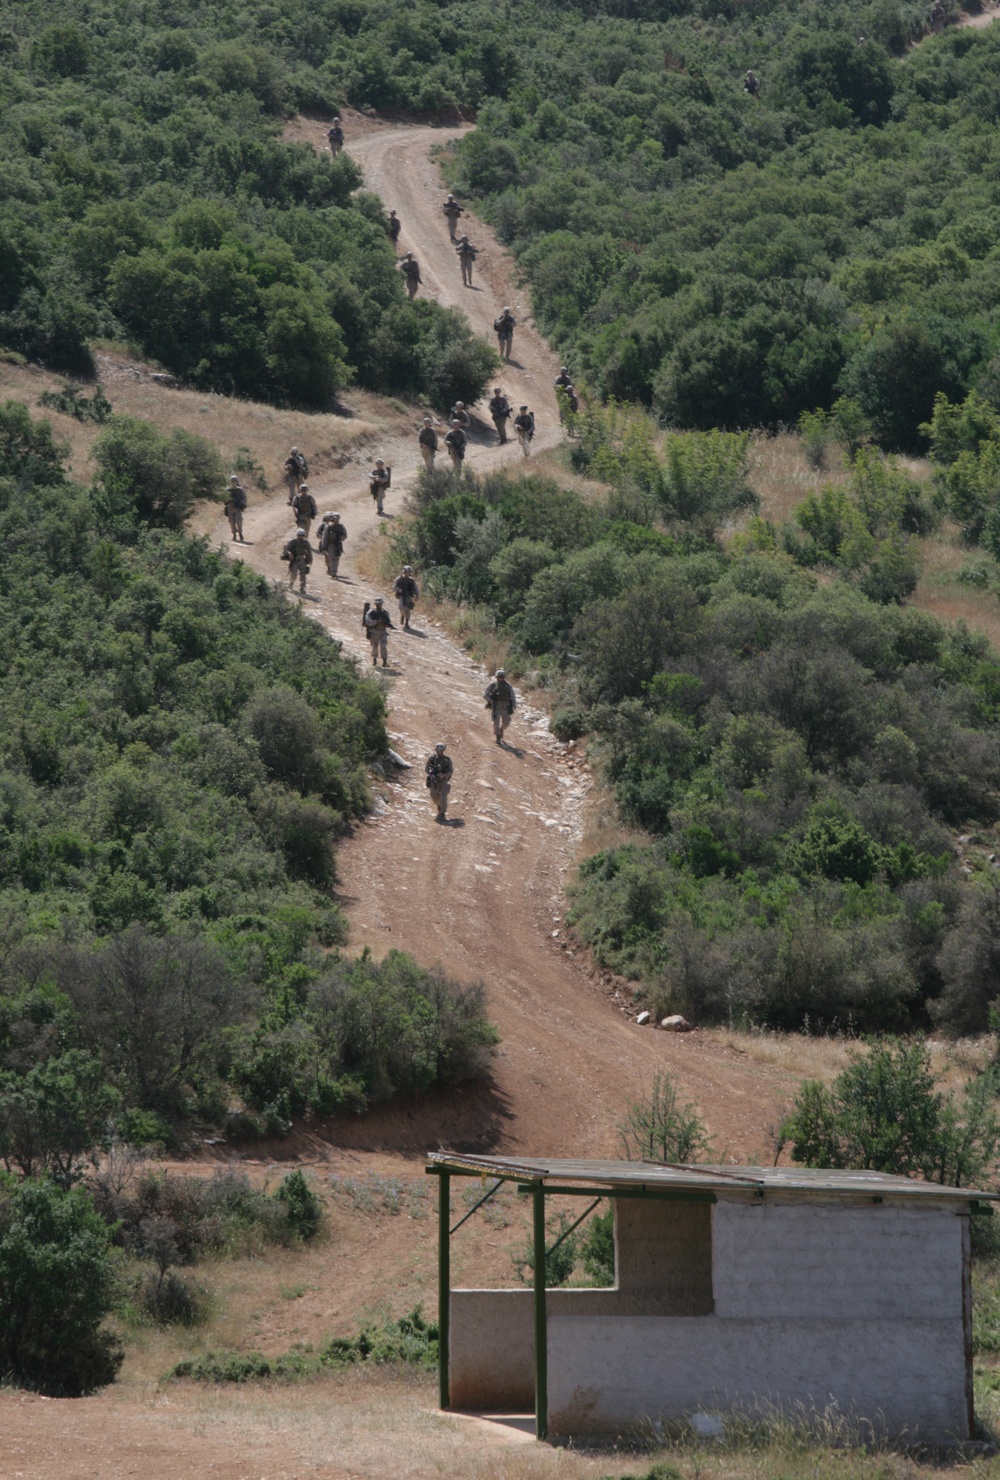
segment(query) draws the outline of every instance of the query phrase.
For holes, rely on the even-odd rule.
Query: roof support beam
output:
[[[545,1187],[540,1182],[535,1188],[533,1194],[534,1311],[534,1337],[536,1438],[543,1441],[547,1436],[548,1420],[547,1369],[546,1250],[545,1245]]]
[[[439,1400],[441,1410],[447,1410],[450,1406],[449,1360],[450,1312],[450,1177],[447,1171],[439,1173],[438,1215],[439,1221],[438,1250],[438,1316],[439,1338]]]

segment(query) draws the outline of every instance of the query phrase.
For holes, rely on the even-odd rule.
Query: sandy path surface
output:
[[[421,617],[419,605],[410,632],[390,633],[388,668],[376,670],[389,689],[391,743],[414,768],[379,786],[376,810],[339,853],[341,883],[354,951],[369,945],[378,956],[395,946],[466,981],[483,979],[502,1039],[493,1086],[442,1102],[427,1102],[367,1119],[363,1127],[331,1126],[331,1140],[415,1151],[438,1145],[555,1154],[610,1153],[623,1110],[660,1067],[670,1068],[701,1107],[720,1148],[736,1158],[764,1153],[789,1081],[779,1073],[746,1069],[740,1056],[707,1035],[672,1036],[636,1027],[610,1000],[598,976],[575,959],[563,935],[563,888],[579,848],[590,776],[584,763],[549,734],[545,714],[522,703],[505,747],[496,746],[481,694],[490,676],[434,624]],[[519,320],[513,365],[499,377],[511,400],[524,399],[537,411],[539,447],[560,440],[552,383],[559,364],[530,324],[513,283],[512,262],[483,223],[467,216],[470,237],[482,247],[481,291],[464,289],[440,207],[444,194],[429,149],[461,134],[458,128],[373,126],[350,146],[372,188],[398,210],[405,227],[402,248],[416,251],[427,292],[466,309],[475,328],[489,335],[495,312],[509,302]],[[339,510],[349,532],[348,553],[334,582],[317,556],[304,609],[367,666],[371,655],[360,626],[363,601],[377,593],[354,566],[357,552],[398,514],[418,461],[415,435],[365,450],[392,463],[393,481],[384,522],[375,513],[362,465],[350,464],[312,484],[320,510]],[[232,552],[276,580],[284,576],[279,550],[291,527],[284,495],[253,501],[245,523],[249,546]],[[438,739],[446,741],[455,766],[448,826],[436,825],[423,782],[423,763]],[[471,467],[523,466],[517,446],[497,447],[492,427],[479,433],[468,453]],[[212,532],[221,540],[229,539],[224,520]]]

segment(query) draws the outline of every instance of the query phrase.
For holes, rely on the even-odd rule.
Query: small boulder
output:
[[[644,1011],[637,1015],[636,1021],[637,1025],[645,1025],[650,1021],[651,1015],[649,1011]]]
[[[693,1026],[686,1018],[679,1014],[675,1014],[666,1017],[660,1021],[660,1025],[661,1029],[671,1032],[685,1032],[692,1031]]]

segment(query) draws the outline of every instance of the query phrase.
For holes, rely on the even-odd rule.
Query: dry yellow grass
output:
[[[107,349],[96,352],[99,379],[116,412],[149,420],[163,433],[176,426],[201,435],[218,448],[225,462],[232,463],[242,447],[262,469],[270,486],[280,486],[282,464],[290,445],[300,445],[309,462],[311,475],[342,464],[355,450],[380,443],[402,431],[411,432],[415,414],[400,402],[355,390],[345,394],[342,414],[300,412],[188,389],[173,389],[151,379],[151,368],[122,351]],[[74,477],[87,482],[94,474],[88,451],[102,428],[38,406],[38,398],[45,390],[58,390],[65,379],[35,367],[0,363],[0,397],[25,401],[33,415],[47,416],[58,439],[70,447],[69,466]]]
[[[1000,603],[993,592],[969,584],[959,579],[959,571],[983,558],[962,542],[958,528],[951,524],[945,524],[935,534],[921,541],[921,573],[919,582],[910,599],[910,603],[948,622],[960,620],[987,635],[995,647],[1000,648]]]
[[[826,466],[820,470],[812,468],[804,455],[800,438],[795,434],[785,432],[771,437],[759,432],[752,439],[749,484],[761,500],[760,515],[776,524],[783,524],[792,517],[795,508],[824,485],[844,483],[847,476],[842,455],[835,444],[830,444]]]

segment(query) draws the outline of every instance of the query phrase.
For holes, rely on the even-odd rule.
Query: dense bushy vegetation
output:
[[[101,1327],[113,1304],[115,1275],[109,1231],[82,1189],[62,1190],[46,1178],[18,1180],[0,1172],[0,1371],[4,1379],[54,1395],[74,1397],[87,1393],[113,1380],[123,1357],[119,1347]]]
[[[0,54],[4,154],[0,249],[0,335],[6,344],[70,370],[86,366],[88,336],[128,333],[162,362],[199,384],[321,405],[353,371],[366,384],[435,391],[443,358],[480,383],[489,366],[456,317],[404,302],[376,200],[360,192],[356,166],[279,140],[281,116],[302,108],[328,113],[343,104],[415,112],[478,109],[455,166],[455,185],[476,197],[523,262],[541,325],[603,395],[649,403],[672,425],[709,428],[792,421],[849,393],[863,405],[883,446],[912,446],[938,391],[957,399],[975,382],[995,400],[997,293],[991,183],[997,114],[996,31],[952,31],[924,39],[927,6],[908,0],[823,6],[812,0],[765,0],[720,6],[696,0],[595,0],[589,7],[535,0],[518,6],[516,24],[484,0],[367,5],[350,0],[180,4],[171,9],[71,0],[56,22],[37,0],[9,16]],[[742,91],[748,65],[763,78],[759,99]]]
[[[280,139],[280,118],[300,106],[328,107],[334,90],[314,66],[350,19],[351,7],[264,6],[128,6],[71,0],[55,16],[41,2],[17,6],[0,37],[0,344],[68,372],[87,372],[93,336],[129,337],[149,356],[195,384],[247,396],[324,408],[353,375],[367,386],[436,395],[451,376],[443,393],[475,400],[494,362],[491,347],[474,339],[462,317],[428,302],[407,304],[377,199],[359,191],[362,175],[348,157],[318,156],[309,145]]]
[[[523,261],[540,324],[602,394],[651,403],[669,424],[705,428],[788,422],[845,392],[859,398],[884,446],[912,446],[939,390],[954,398],[979,379],[993,397],[998,298],[992,186],[999,36],[994,30],[948,31],[903,54],[924,29],[926,7],[908,3],[671,4],[595,4],[583,18],[576,6],[518,6],[518,68],[479,110],[477,131],[462,142],[454,183],[475,196]],[[742,91],[743,72],[752,65],[763,80],[759,100]]]
[[[993,1175],[1000,1138],[1000,1120],[996,1108],[998,1079],[996,1063],[968,1084],[961,1103],[938,1088],[925,1044],[889,1041],[869,1044],[866,1052],[852,1052],[850,1065],[828,1087],[817,1081],[804,1081],[796,1096],[793,1111],[781,1127],[782,1140],[791,1143],[792,1159],[808,1166],[869,1170],[896,1175],[918,1176],[947,1185],[974,1187]]]
[[[463,988],[393,952],[383,963],[342,961],[327,954],[345,935],[332,895],[335,842],[367,803],[366,764],[386,748],[383,699],[328,638],[258,576],[175,530],[189,503],[217,473],[214,454],[197,437],[163,438],[145,424],[112,418],[98,448],[99,482],[89,491],[67,482],[48,428],[10,402],[0,410],[0,1101],[0,1161],[29,1175],[43,1171],[69,1185],[88,1150],[114,1134],[140,1143],[169,1139],[172,1126],[194,1115],[218,1125],[236,1092],[271,1130],[308,1111],[322,1113],[479,1072],[494,1040],[478,986]]]
[[[726,553],[710,533],[718,515],[741,501],[740,438],[694,433],[671,438],[664,458],[644,432],[621,433],[591,440],[591,456],[617,484],[604,501],[588,501],[538,476],[422,480],[413,525],[398,536],[400,550],[424,564],[429,586],[489,605],[520,666],[533,670],[558,693],[553,729],[564,738],[594,731],[624,817],[656,838],[599,854],[584,863],[571,910],[576,931],[604,964],[641,980],[655,1010],[682,1010],[705,1020],[743,1020],[783,1027],[889,1029],[935,1021],[954,1031],[981,1031],[1000,988],[1000,885],[983,852],[962,866],[980,871],[966,881],[952,850],[955,831],[993,823],[998,815],[1000,664],[985,639],[898,604],[902,592],[870,579],[880,539],[855,529],[868,561],[823,585],[802,562],[816,563],[822,523],[803,513],[788,536],[795,558],[755,520]],[[845,498],[847,511],[881,508],[882,538],[906,551],[906,521],[923,505],[899,470],[862,448]],[[678,519],[678,498],[685,488],[700,489],[701,515]]]

